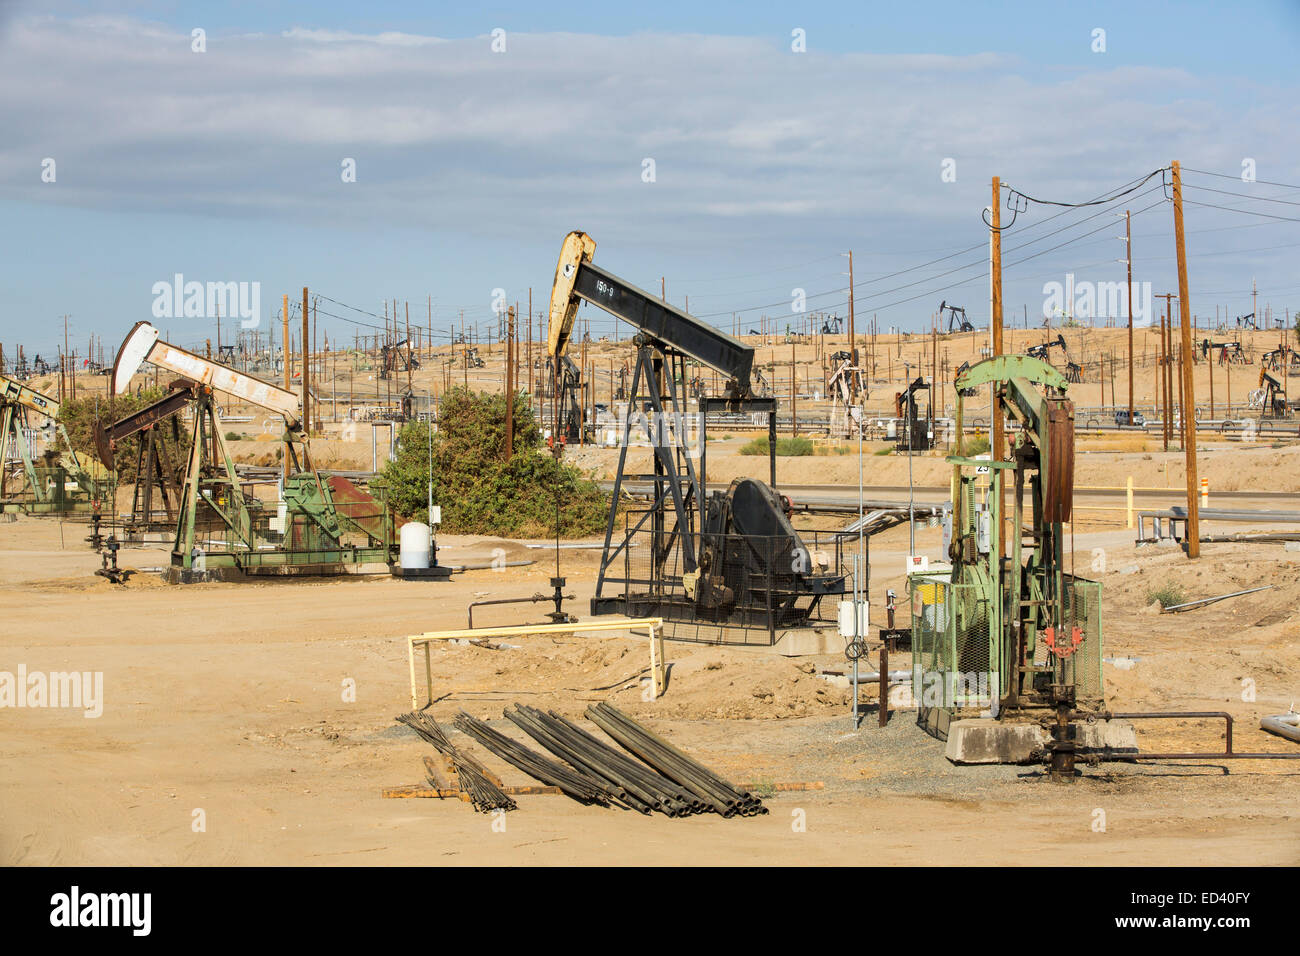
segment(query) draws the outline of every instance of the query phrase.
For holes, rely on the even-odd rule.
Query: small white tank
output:
[[[400,550],[399,559],[400,567],[404,569],[426,569],[430,567],[431,545],[431,527],[425,523],[412,521],[405,524],[400,528],[399,543]]]

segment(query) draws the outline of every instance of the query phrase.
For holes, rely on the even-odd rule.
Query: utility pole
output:
[[[513,456],[513,421],[514,389],[512,369],[514,357],[514,349],[516,309],[511,306],[508,310],[507,342],[506,351],[506,405],[505,410],[506,422],[505,455],[508,462]]]
[[[301,367],[303,410],[302,425],[304,436],[309,436],[311,429],[310,398],[310,351],[311,347],[310,326],[310,316],[308,294],[308,287],[303,287],[302,298],[302,360]]]
[[[1169,350],[1172,294],[1166,294],[1166,311],[1165,315],[1161,317],[1160,336],[1159,361],[1160,388],[1162,407],[1162,432],[1163,450],[1168,452],[1172,431],[1172,401],[1169,372],[1171,360]]]
[[[849,341],[849,353],[851,366],[855,368],[859,367],[856,350],[855,309],[854,280],[853,254],[851,249],[847,254],[849,262],[849,286],[848,309]],[[856,401],[858,393],[858,376],[854,373],[850,378],[850,389],[851,397]]]
[[[1128,321],[1128,423],[1131,427],[1134,423],[1134,378],[1133,323],[1132,271],[1131,230],[1131,214],[1127,209],[1125,213],[1126,225],[1126,246]]]
[[[997,357],[1003,353],[1003,309],[1000,219],[1000,177],[994,176],[991,183],[992,196],[991,200],[990,263],[992,356]],[[994,385],[990,398],[990,407],[992,438],[992,460],[1000,463],[1005,457],[1005,442],[1004,425],[998,404],[997,389]],[[1001,485],[999,515],[1006,521],[1005,485]],[[1005,536],[999,527],[998,534],[1001,555],[1006,556]]]
[[[796,346],[792,341],[791,346],[791,401],[793,437],[798,437],[797,404],[796,358]]]
[[[1213,345],[1211,343],[1206,350],[1206,358],[1209,375],[1209,395],[1210,401],[1209,416],[1212,421],[1215,417],[1214,371],[1214,366],[1215,362]]]
[[[406,356],[408,387],[408,393],[412,392],[412,371],[411,367],[412,353],[409,310],[409,301],[404,302],[405,314],[406,336]]]
[[[1199,508],[1194,400],[1194,381],[1190,359],[1191,341],[1189,282],[1187,273],[1180,164],[1174,160],[1171,164],[1173,192],[1175,236],[1184,358],[1182,371],[1185,402],[1183,416],[1187,494],[1187,555],[1193,559],[1199,557]],[[1283,381],[1287,377],[1284,368]]]
[[[288,298],[286,293],[282,301],[282,358],[284,388],[290,391],[292,387],[289,363],[288,345],[289,339]]]

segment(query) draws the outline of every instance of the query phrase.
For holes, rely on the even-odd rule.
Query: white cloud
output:
[[[1129,67],[1048,71],[993,52],[969,56],[790,53],[783,44],[747,38],[654,34],[608,37],[561,33],[509,35],[507,54],[492,53],[489,36],[452,40],[394,32],[370,35],[298,27],[279,34],[208,35],[206,54],[191,53],[189,34],[121,17],[66,20],[40,17],[14,20],[0,45],[0,196],[89,207],[284,217],[341,224],[392,223],[450,231],[557,235],[578,224],[594,233],[636,231],[655,242],[685,234],[695,244],[818,232],[838,223],[885,249],[899,247],[892,230],[931,229],[903,247],[939,240],[951,246],[952,223],[960,218],[974,233],[993,172],[1034,195],[1086,199],[1176,158],[1205,168],[1234,170],[1246,154],[1274,167],[1299,153],[1294,91],[1221,87],[1179,70]],[[58,160],[58,190],[40,184],[40,160],[48,155]],[[342,158],[357,160],[358,183],[340,183]],[[957,184],[941,182],[941,162],[956,160]],[[643,158],[655,158],[657,182],[641,182]]]

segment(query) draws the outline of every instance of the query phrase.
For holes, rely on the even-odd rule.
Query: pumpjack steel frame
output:
[[[58,420],[61,406],[58,401],[15,379],[0,374],[0,513],[55,514],[86,513],[94,511],[101,496],[111,491],[111,483],[97,480],[82,466],[63,426]],[[70,468],[62,464],[51,466],[39,466],[27,438],[29,411],[47,417],[67,445]],[[26,484],[26,494],[8,495],[6,491],[6,474],[11,448],[16,449]],[[69,478],[76,486],[69,492]]]
[[[992,385],[998,406],[1020,427],[1014,432],[1010,461],[967,458],[960,447],[947,460],[952,466],[952,529],[949,553],[953,568],[943,584],[949,594],[942,615],[945,640],[970,652],[973,634],[986,636],[987,665],[994,682],[989,702],[996,716],[1036,708],[1072,712],[1077,699],[1101,701],[1100,585],[1072,575],[1065,567],[1064,525],[1072,519],[1074,411],[1065,394],[1068,383],[1061,373],[1039,358],[1011,355],[992,358],[970,367],[957,377],[957,432],[960,437],[965,397]],[[987,541],[982,543],[974,489],[982,471],[989,475]],[[912,578],[913,607],[926,604],[926,589],[935,590],[936,576]],[[1009,475],[1012,483],[1010,529],[1004,536],[1003,489]],[[1027,522],[1023,502],[1027,481],[1032,508]],[[962,700],[944,699],[942,710],[962,706]],[[921,722],[932,721],[923,703]]]
[[[308,439],[301,429],[300,396],[270,383],[233,370],[160,340],[156,329],[143,322],[134,326],[119,350],[113,373],[113,390],[123,388],[143,361],[194,379],[190,387],[193,418],[189,454],[180,491],[171,558],[173,576],[186,581],[194,570],[234,569],[244,573],[337,573],[352,565],[381,562],[393,567],[397,554],[392,517],[384,500],[362,491],[341,476],[327,476],[311,468]],[[214,393],[217,389],[279,414],[285,422],[282,444],[285,472],[279,483],[284,507],[278,542],[259,500],[249,492],[254,483],[241,479],[224,443]],[[346,543],[345,536],[366,539],[364,544]],[[222,538],[214,548],[213,536]]]
[[[700,572],[716,573],[718,569],[701,569],[706,490],[708,414],[719,411],[768,415],[770,484],[775,493],[776,399],[754,397],[750,380],[754,367],[754,349],[592,263],[595,244],[585,233],[573,232],[564,240],[552,290],[547,351],[562,361],[580,302],[587,300],[638,329],[617,471],[592,609],[593,614],[624,612],[630,595],[610,596],[603,593],[611,566],[622,557],[638,534],[649,528],[651,590],[671,608],[673,601],[666,595],[667,564],[673,555],[679,556],[683,581],[696,596],[705,594]],[[698,468],[692,457],[687,439],[690,366],[697,363],[726,376],[725,396],[698,398]],[[649,482],[653,490],[651,503],[616,544],[613,536],[622,493],[626,482]],[[636,429],[644,428],[652,453],[652,470],[642,475],[627,472],[627,455]],[[808,584],[814,605],[829,585],[814,574],[796,584],[797,589]],[[727,536],[724,528],[713,533],[719,540]]]

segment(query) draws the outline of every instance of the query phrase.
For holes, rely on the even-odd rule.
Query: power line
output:
[[[1240,175],[1233,175],[1217,173],[1203,170],[1195,169],[1184,166],[1182,168],[1184,172],[1190,172],[1215,177],[1237,181],[1242,181]],[[1256,182],[1265,185],[1277,186],[1283,188],[1296,189],[1300,189],[1300,185],[1290,184],[1280,182],[1261,180],[1252,180],[1249,182]]]

